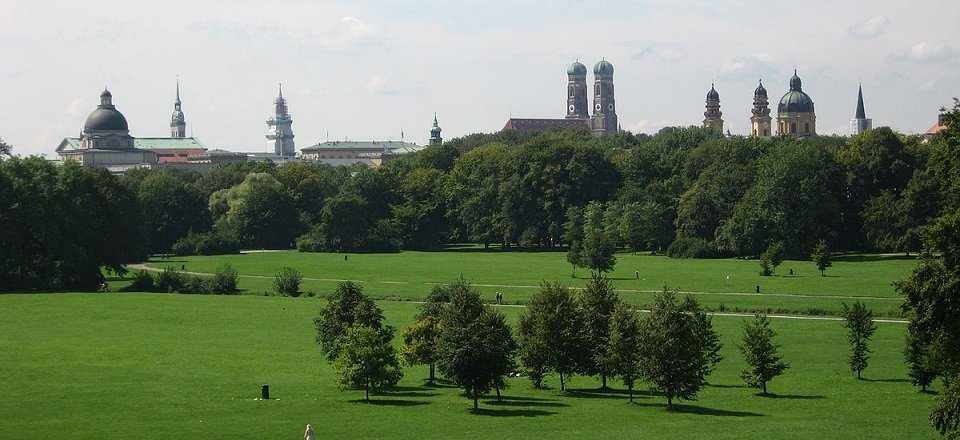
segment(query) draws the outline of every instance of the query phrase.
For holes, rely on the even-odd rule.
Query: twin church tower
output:
[[[612,64],[605,60],[601,60],[594,66],[593,117],[589,115],[588,100],[589,91],[586,81],[587,67],[578,61],[570,65],[567,71],[568,77],[567,112],[566,119],[584,120],[592,132],[599,134],[613,133],[618,130],[618,124],[614,94],[613,74],[614,70]]]

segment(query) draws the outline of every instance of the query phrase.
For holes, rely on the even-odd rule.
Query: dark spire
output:
[[[862,95],[862,84],[858,88],[858,97],[856,113],[855,118],[858,119],[866,119],[863,100]]]

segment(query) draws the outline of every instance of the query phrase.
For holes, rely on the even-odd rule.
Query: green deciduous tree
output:
[[[602,387],[607,389],[607,378],[609,374],[607,345],[610,337],[610,320],[616,306],[619,302],[619,298],[611,280],[595,274],[590,281],[580,293],[578,298],[586,353],[581,370],[585,375],[597,375],[601,377]]]
[[[591,202],[584,211],[582,252],[583,258],[583,265],[598,273],[611,271],[616,263],[614,238],[609,235],[604,227],[604,208],[602,203],[596,202]]]
[[[816,265],[822,276],[823,276],[825,270],[832,266],[830,251],[825,240],[819,240],[817,244],[814,248],[811,254],[811,259]]]
[[[865,305],[857,300],[852,306],[848,306],[845,302],[842,305],[841,313],[844,318],[844,325],[848,330],[848,339],[851,345],[851,352],[849,363],[851,370],[856,372],[858,379],[861,378],[861,373],[868,365],[869,354],[871,351],[868,346],[869,341],[876,330],[876,325],[873,320],[873,314]]]
[[[738,347],[748,367],[741,371],[741,376],[750,387],[761,389],[763,394],[767,394],[767,383],[784,372],[790,366],[782,361],[782,357],[778,352],[779,346],[773,343],[773,339],[776,333],[770,326],[766,315],[757,313],[752,321],[744,321],[741,342]]]
[[[641,346],[640,321],[637,315],[638,311],[633,306],[618,302],[610,319],[609,338],[606,348],[606,362],[609,374],[619,377],[628,388],[630,402],[633,402],[633,389],[636,382],[641,376],[641,369],[642,363],[640,347]]]
[[[392,387],[402,378],[403,372],[397,359],[395,350],[390,341],[384,339],[379,331],[370,327],[353,325],[347,328],[341,342],[341,346],[333,365],[337,384],[340,389],[355,388],[363,387],[365,391],[365,400],[369,402],[371,389],[382,387]]]
[[[705,344],[703,323],[697,321],[676,298],[676,293],[665,286],[663,290],[655,296],[651,313],[641,321],[640,334],[641,371],[644,379],[649,382],[654,390],[663,394],[668,399],[668,408],[672,409],[674,399],[683,400],[695,400],[699,391],[706,382],[706,377],[714,367],[712,348]]]
[[[544,360],[544,367],[559,374],[561,390],[565,389],[565,377],[577,371],[587,356],[583,327],[583,318],[573,295],[567,287],[557,283],[552,284],[544,282],[537,293],[532,296],[525,314],[531,322],[527,323],[532,333],[521,339],[543,350],[539,356]],[[524,352],[532,352],[531,347],[525,347]]]
[[[775,274],[776,269],[783,261],[785,257],[785,250],[784,243],[780,241],[773,242],[761,256],[761,260],[766,260],[769,264],[771,268],[771,274]]]
[[[564,230],[563,241],[567,244],[568,248],[566,259],[573,267],[571,278],[576,276],[576,267],[585,265],[584,258],[583,240],[584,236],[584,227],[583,223],[584,217],[583,209],[581,207],[573,206],[567,209],[567,219],[564,225]]]
[[[400,333],[403,341],[402,357],[408,365],[416,365],[425,364],[429,366],[429,372],[428,383],[432,385],[435,379],[435,367],[439,342],[442,329],[439,319],[432,316],[427,316],[414,322]]]
[[[321,351],[326,355],[328,360],[334,360],[339,353],[342,340],[348,328],[355,325],[372,328],[378,332],[383,340],[392,341],[394,329],[383,324],[383,312],[368,296],[364,295],[360,286],[350,281],[339,283],[333,294],[327,298],[327,304],[313,320],[317,331],[317,341],[321,346]]]
[[[274,291],[281,295],[296,297],[300,296],[300,284],[303,277],[298,269],[291,267],[282,267],[274,279],[273,284]]]
[[[471,286],[465,280],[461,279],[450,286],[450,303],[444,309],[441,321],[443,328],[438,349],[438,361],[437,366],[444,376],[463,389],[472,400],[474,410],[478,409],[479,396],[503,384],[503,379],[513,367],[513,358],[516,346],[508,325],[500,313],[483,304],[478,291]]]

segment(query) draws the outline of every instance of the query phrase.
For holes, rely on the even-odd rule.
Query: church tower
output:
[[[802,89],[802,83],[796,72],[790,80],[790,90],[782,97],[778,106],[777,123],[778,121],[777,134],[794,137],[802,137],[815,135],[815,114],[813,101]]]
[[[181,109],[181,102],[179,94],[179,80],[177,80],[176,89],[176,98],[174,104],[174,110],[171,117],[170,127],[171,131],[171,138],[185,138],[185,120],[184,115]]]
[[[858,89],[858,97],[855,118],[850,120],[850,129],[852,135],[858,135],[868,130],[872,129],[872,119],[866,119],[862,94],[862,84]]]
[[[614,70],[612,64],[604,60],[602,60],[595,65],[594,70],[595,81],[594,90],[594,113],[591,122],[591,131],[595,134],[603,134],[614,133],[618,130],[618,126],[615,103],[613,78]]]
[[[718,92],[715,89],[713,84],[711,84],[711,88],[706,97],[706,110],[704,113],[703,127],[711,129],[718,133],[723,133],[723,120],[721,119],[722,113],[720,110],[720,100]]]
[[[755,90],[751,121],[752,130],[750,134],[754,137],[768,138],[772,135],[770,110],[768,104],[768,97],[766,89],[762,86],[762,79]]]
[[[438,145],[442,144],[441,129],[438,124],[436,113],[435,112],[434,118],[433,125],[430,131],[431,132],[431,136],[429,141],[429,145]]]
[[[587,67],[578,61],[576,61],[567,69],[568,79],[567,108],[566,119],[590,119],[588,105],[588,90],[586,82]]]
[[[274,147],[274,154],[280,156],[291,157],[295,155],[294,140],[294,135],[292,131],[292,120],[288,111],[286,100],[282,97],[282,84],[279,89],[279,96],[274,100],[275,108],[275,113],[274,117],[266,121],[269,128],[268,134],[266,136],[268,143]]]

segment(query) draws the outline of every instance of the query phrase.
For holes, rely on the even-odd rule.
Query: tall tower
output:
[[[790,81],[790,90],[782,97],[778,106],[777,123],[778,121],[777,134],[794,137],[802,137],[816,135],[814,104],[812,100],[802,89],[802,83],[795,70],[794,74]]]
[[[706,97],[706,110],[704,113],[703,127],[711,129],[718,133],[723,133],[723,120],[721,119],[722,113],[720,110],[720,100],[718,92],[714,89],[714,84],[711,84],[711,88]]]
[[[274,117],[266,121],[269,127],[267,137],[268,143],[274,147],[274,153],[279,156],[291,157],[295,155],[294,140],[294,135],[292,131],[292,120],[289,113],[286,101],[282,95],[282,85],[280,85],[278,97],[274,100],[275,108],[275,113]]]
[[[594,113],[591,122],[591,131],[595,134],[603,134],[614,133],[618,130],[618,126],[615,103],[613,78],[614,70],[612,64],[604,60],[602,60],[595,65],[594,70],[595,81],[594,90]]]
[[[755,90],[751,121],[752,130],[750,134],[754,137],[768,138],[772,135],[770,110],[768,104],[768,97],[766,89],[762,86],[762,79]]]
[[[577,60],[567,69],[568,78],[567,109],[566,119],[589,119],[588,98],[588,90],[586,80],[587,68]]]
[[[850,120],[850,129],[852,135],[858,135],[868,130],[872,129],[872,119],[866,119],[862,94],[862,84],[858,89],[858,97],[855,118]]]
[[[181,109],[181,102],[179,94],[179,80],[177,80],[176,87],[176,98],[174,104],[174,110],[171,117],[170,127],[171,131],[171,138],[185,138],[185,120],[184,115]]]
[[[433,125],[430,131],[431,132],[431,136],[429,141],[429,145],[438,145],[442,144],[441,129],[438,124],[436,113],[435,112],[434,118]]]

